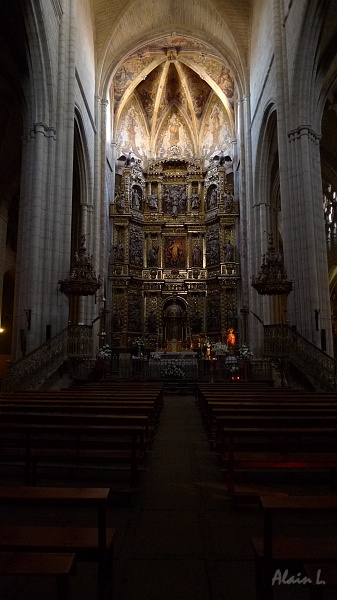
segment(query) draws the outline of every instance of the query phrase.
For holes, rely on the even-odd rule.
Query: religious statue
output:
[[[151,267],[157,267],[158,265],[158,252],[159,248],[158,246],[156,247],[152,246],[149,250],[148,257],[148,266]]]
[[[230,241],[228,238],[228,240],[224,246],[225,258],[225,262],[233,262],[234,260],[234,246]]]
[[[134,209],[140,210],[140,202],[141,200],[138,192],[136,188],[133,188],[132,195],[132,205]]]
[[[156,193],[152,192],[149,198],[149,206],[151,210],[157,210],[158,208],[158,201]]]
[[[199,197],[195,189],[194,188],[191,198],[191,209],[199,209],[200,202],[199,201]]]
[[[233,199],[231,195],[229,194],[228,190],[225,190],[224,203],[225,212],[232,212],[233,204]]]
[[[193,250],[193,254],[192,259],[193,265],[191,266],[197,267],[201,267],[202,265],[202,253],[199,245],[197,244],[196,244]]]
[[[209,205],[208,203],[209,209],[215,208],[217,205],[217,191],[215,187],[213,187],[210,193],[209,198]]]
[[[118,190],[116,196],[115,200],[116,204],[117,212],[122,213],[124,212],[125,206],[125,200],[123,195],[120,190]]]
[[[236,337],[234,333],[234,329],[233,328],[229,328],[227,334],[227,346],[230,347],[234,347],[236,342]]]
[[[124,262],[124,245],[122,240],[121,237],[118,241],[117,245],[115,248],[115,260],[118,262]]]
[[[163,200],[164,198],[164,212],[173,216],[176,216],[186,211],[187,199],[186,193],[185,186],[179,185],[168,185],[164,187]]]

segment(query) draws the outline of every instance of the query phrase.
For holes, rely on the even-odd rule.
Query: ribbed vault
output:
[[[122,154],[131,151],[140,159],[165,157],[172,153],[185,157],[202,156],[207,160],[216,152],[221,150],[227,154],[231,154],[231,145],[234,135],[235,114],[234,110],[236,93],[234,80],[229,64],[214,53],[210,47],[194,39],[184,36],[173,35],[163,37],[143,46],[126,58],[117,71],[113,79],[112,85],[114,136],[117,146],[117,153]]]

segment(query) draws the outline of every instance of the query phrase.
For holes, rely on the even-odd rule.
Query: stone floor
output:
[[[114,569],[114,600],[255,600],[253,556],[250,541],[250,536],[262,534],[261,512],[254,505],[235,509],[226,494],[214,453],[209,448],[193,396],[166,396],[154,445],[138,491],[128,504],[117,500],[109,511],[109,521],[117,530]],[[21,578],[1,578],[0,583],[0,600],[55,600],[54,581],[27,581]],[[72,581],[72,596],[74,600],[94,600],[96,596],[96,578],[95,565],[79,563],[77,573]],[[309,590],[295,586],[285,586],[275,590],[275,598],[282,600],[309,600]],[[92,515],[63,513],[59,518],[61,522],[89,523]],[[30,519],[55,521],[56,515],[29,512]],[[15,512],[1,513],[7,521],[16,519]],[[300,522],[296,524],[302,530],[308,525]]]

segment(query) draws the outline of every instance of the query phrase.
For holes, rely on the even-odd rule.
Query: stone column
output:
[[[0,212],[0,324],[1,326],[2,307],[3,285],[3,280],[5,272],[6,245],[7,230],[8,218],[7,214]]]
[[[28,353],[40,345],[45,341],[45,327],[50,321],[51,302],[49,292],[50,274],[52,267],[52,263],[50,251],[48,244],[53,234],[53,220],[47,209],[54,210],[49,205],[48,189],[49,163],[55,131],[43,123],[35,123],[32,127],[28,138],[23,147],[22,178],[22,189],[20,201],[19,226],[17,261],[17,286],[14,313],[13,359],[21,358],[20,343],[20,329],[25,329],[26,325],[25,309],[31,309],[31,324],[30,331],[26,333],[26,352]],[[57,304],[57,289],[55,289],[54,303]]]
[[[293,277],[294,281],[293,302],[293,309],[290,316],[292,323],[296,324],[298,331],[310,341],[320,347],[320,329],[326,329],[327,353],[333,354],[330,302],[328,280],[328,269],[326,245],[325,225],[322,201],[322,188],[320,168],[319,136],[306,125],[289,132],[290,148],[292,163],[291,189],[292,215],[290,227],[293,240]],[[319,331],[316,331],[315,311],[319,309]]]

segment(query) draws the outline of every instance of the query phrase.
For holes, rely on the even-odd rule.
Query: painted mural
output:
[[[207,73],[221,89],[228,99],[233,110],[234,108],[234,92],[235,90],[234,81],[228,64],[204,53],[195,53],[186,53],[186,57],[190,61],[194,62],[197,66],[206,71]]]
[[[215,151],[223,150],[227,154],[231,154],[231,131],[226,112],[221,102],[214,96],[212,102],[210,103],[204,123],[202,139],[202,146],[201,150],[206,159],[212,156]]]
[[[137,53],[128,58],[117,71],[114,77],[114,91],[115,109],[126,90],[137,76],[146,66],[152,62],[154,56],[144,55]]]
[[[181,36],[173,34],[157,40],[151,43],[147,44],[140,48],[139,52],[145,53],[148,52],[158,52],[163,50],[168,50],[173,47],[177,47],[177,46],[181,49],[195,49],[202,50],[210,52],[211,48],[210,46],[192,38],[185,36]]]
[[[137,158],[143,159],[148,155],[149,147],[149,141],[148,136],[139,105],[134,98],[131,98],[123,111],[118,127],[116,139],[119,154],[123,153],[128,154],[131,149]]]
[[[164,268],[177,268],[186,269],[186,237],[173,237],[165,237],[164,250]]]
[[[187,125],[182,115],[175,108],[169,112],[163,122],[157,138],[156,151],[157,157],[166,157],[172,154],[172,148],[174,150],[173,154],[174,154],[184,157],[192,157],[194,153],[193,150],[193,142]]]
[[[208,99],[211,93],[211,89],[207,83],[194,71],[182,63],[181,66],[182,72],[186,79],[191,97],[195,114],[198,120],[202,115]]]
[[[182,83],[176,68],[172,63],[169,68],[167,76],[165,80],[161,95],[158,111],[158,120],[160,120],[170,104],[175,103],[180,109],[182,108],[187,114],[190,119],[191,117],[190,110],[188,104],[185,91],[184,91]]]
[[[150,126],[151,125],[154,112],[156,97],[161,76],[164,68],[164,64],[161,64],[155,69],[149,73],[145,80],[140,83],[137,87],[137,92],[138,96],[148,120]]]

